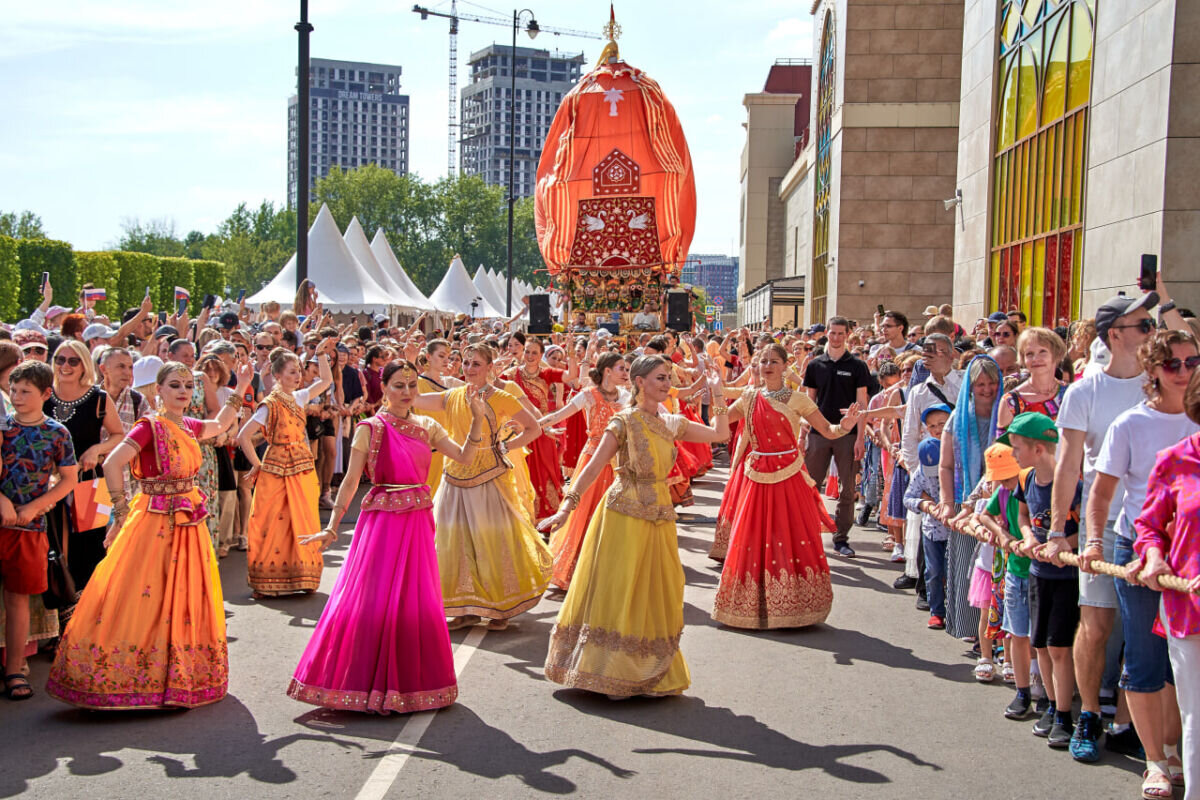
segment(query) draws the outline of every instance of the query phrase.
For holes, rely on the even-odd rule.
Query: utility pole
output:
[[[294,27],[298,34],[298,52],[297,153],[296,177],[297,185],[297,209],[296,273],[297,289],[308,278],[308,256],[307,239],[309,204],[310,152],[310,60],[309,37],[314,28],[308,21],[308,0],[300,0],[300,20]]]

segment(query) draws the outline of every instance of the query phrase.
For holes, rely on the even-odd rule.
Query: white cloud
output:
[[[812,56],[812,49],[813,21],[811,17],[792,17],[778,21],[766,36],[766,44],[774,49],[776,57],[787,58],[807,58]]]

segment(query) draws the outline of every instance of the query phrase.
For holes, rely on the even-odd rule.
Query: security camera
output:
[[[962,204],[962,193],[961,189],[957,189],[955,197],[943,201],[944,209],[948,211]]]

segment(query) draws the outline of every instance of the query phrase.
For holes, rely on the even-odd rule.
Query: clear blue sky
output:
[[[57,0],[51,3],[13,2],[7,3],[0,26],[0,109],[0,211],[29,209],[41,215],[49,234],[87,250],[113,245],[126,218],[171,218],[180,236],[193,228],[208,233],[241,201],[286,200],[286,100],[294,92],[296,0]],[[807,0],[760,0],[754,3],[617,0],[622,56],[659,81],[682,119],[695,166],[699,200],[694,252],[733,253],[737,243],[739,157],[744,142],[742,95],[760,90],[774,58],[811,56],[811,23]],[[446,19],[419,20],[409,0],[310,0],[313,56],[401,64],[411,112],[410,169],[431,180],[445,174],[448,37]],[[542,26],[598,31],[607,20],[608,2],[541,2],[527,0]],[[462,22],[459,34],[459,85],[466,83],[469,52],[510,36],[507,28]],[[540,35],[535,46],[584,52],[590,65],[598,55],[601,41]],[[500,17],[513,11],[492,1],[488,10],[460,2],[458,12]],[[449,0],[425,5],[448,10]]]

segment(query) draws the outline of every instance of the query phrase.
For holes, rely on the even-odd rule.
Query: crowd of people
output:
[[[680,694],[691,682],[681,650],[684,579],[676,536],[677,508],[693,503],[691,487],[723,449],[730,463],[709,555],[722,566],[711,617],[725,626],[749,629],[805,627],[827,619],[834,596],[822,533],[832,533],[831,554],[852,559],[851,526],[876,526],[898,570],[897,594],[912,591],[929,627],[968,642],[977,652],[976,679],[1014,684],[1008,719],[1037,718],[1032,732],[1081,761],[1096,761],[1103,746],[1146,758],[1143,797],[1171,797],[1172,786],[1199,781],[1200,655],[1200,387],[1197,319],[1172,303],[1161,280],[1157,292],[1111,298],[1089,318],[1053,329],[1028,325],[1022,312],[997,312],[966,329],[947,306],[928,308],[922,324],[882,307],[870,322],[836,317],[806,329],[554,333],[544,338],[463,317],[439,331],[426,316],[400,327],[387,318],[336,319],[321,308],[312,284],[301,285],[292,309],[227,305],[156,315],[149,297],[116,324],[94,313],[85,291],[76,310],[53,305],[49,291],[31,317],[0,331],[0,572],[4,585],[5,694],[15,701],[33,696],[26,658],[43,648],[53,659],[46,691],[59,700],[92,709],[191,707],[221,700],[229,685],[226,629],[218,560],[245,549],[248,590],[256,600],[314,592],[344,517],[357,507],[353,539],[327,605],[286,689],[291,698],[320,706],[383,713],[439,708],[458,698],[449,631],[479,624],[498,632],[549,595],[562,600],[544,666],[549,681],[618,698]]]

